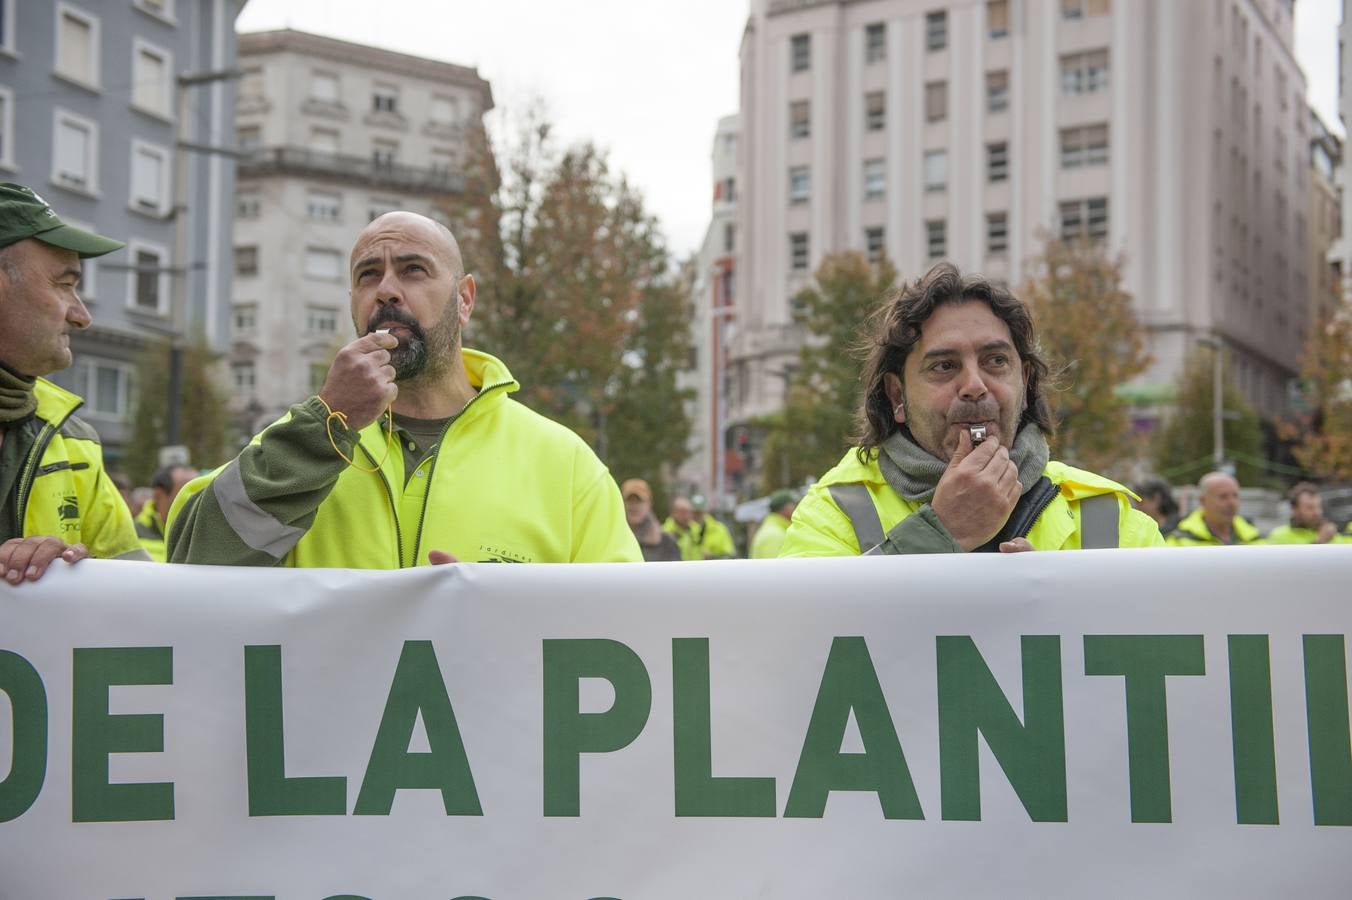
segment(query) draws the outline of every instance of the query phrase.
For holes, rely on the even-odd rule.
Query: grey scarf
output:
[[[929,502],[933,497],[939,480],[949,466],[919,446],[911,437],[908,431],[903,429],[893,434],[882,444],[879,459],[880,469],[889,486],[909,502]],[[1025,492],[1038,481],[1049,460],[1049,448],[1044,435],[1036,424],[1030,423],[1019,430],[1009,455],[1018,467],[1021,489]]]
[[[25,420],[36,411],[37,402],[34,390],[35,378],[18,374],[0,362],[0,426]]]

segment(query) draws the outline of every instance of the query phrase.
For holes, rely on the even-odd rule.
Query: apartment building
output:
[[[755,0],[741,48],[741,137],[737,167],[739,258],[729,423],[749,422],[782,406],[787,371],[805,337],[792,322],[790,301],[826,254],[851,248],[876,259],[884,251],[906,277],[915,278],[940,258],[1018,286],[1043,234],[1100,241],[1125,257],[1125,282],[1148,333],[1154,361],[1140,388],[1172,384],[1202,339],[1222,341],[1243,391],[1265,416],[1283,411],[1308,327],[1310,151],[1304,77],[1293,56],[1292,0]]]
[[[90,328],[71,337],[75,364],[52,379],[86,398],[81,414],[99,430],[109,462],[116,466],[129,434],[129,416],[137,400],[134,374],[139,355],[158,342],[181,341],[201,335],[223,353],[229,337],[230,255],[235,167],[232,156],[218,151],[234,145],[235,20],[245,0],[0,0],[0,177],[33,187],[69,222],[126,241],[127,248],[84,264],[82,294],[95,320]]]
[[[292,30],[242,34],[239,39],[242,76],[236,122],[242,156],[235,202],[233,332],[230,361],[235,419],[243,431],[250,434],[320,387],[337,350],[354,337],[348,302],[347,256],[359,231],[376,216],[398,208],[420,212],[450,225],[446,212],[464,189],[463,167],[493,103],[490,86],[474,69]]]
[[[1334,249],[1342,238],[1342,221],[1340,205],[1340,191],[1337,181],[1338,173],[1342,165],[1343,143],[1311,108],[1310,113],[1310,185],[1308,219],[1311,230],[1309,272],[1310,290],[1308,320],[1312,324],[1336,309],[1341,293],[1340,270],[1334,259]]]

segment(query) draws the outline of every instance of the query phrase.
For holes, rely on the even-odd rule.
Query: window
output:
[[[13,94],[11,90],[0,86],[0,166],[12,168],[15,166],[14,155]],[[0,21],[4,14],[0,9]]]
[[[168,150],[133,138],[131,145],[131,194],[130,201],[132,208],[138,211],[162,216],[168,213],[170,192],[169,182],[170,166],[170,155]]]
[[[789,169],[789,204],[806,204],[810,198],[810,171],[808,166],[796,166]]]
[[[251,392],[256,387],[256,374],[255,365],[251,360],[231,363],[232,382],[236,391]]]
[[[997,113],[1007,110],[1009,105],[1009,74],[1007,70],[1001,70],[986,73],[986,89],[987,109],[988,113]]]
[[[339,222],[341,217],[341,195],[333,192],[311,190],[308,195],[307,202],[307,216],[313,220],[329,222]]]
[[[789,235],[790,247],[791,269],[798,272],[806,271],[808,267],[808,235],[804,233],[793,233]]]
[[[14,19],[17,0],[0,0],[0,49],[11,54],[15,54],[15,23]]]
[[[865,33],[865,63],[873,63],[883,61],[886,57],[886,28],[885,23],[874,23],[866,26]]]
[[[791,72],[800,72],[808,70],[810,66],[810,34],[799,34],[791,37],[790,42],[791,66]]]
[[[257,305],[253,303],[243,303],[232,306],[232,323],[234,331],[240,333],[254,332],[257,327]]]
[[[95,122],[58,109],[55,114],[55,129],[52,180],[59,185],[91,194],[97,192],[97,159],[98,127]]]
[[[308,332],[320,334],[336,334],[338,317],[337,310],[331,307],[309,306],[307,310],[306,328]]]
[[[76,8],[59,1],[57,5],[56,72],[66,78],[94,88],[99,87],[99,20]]]
[[[132,98],[132,107],[167,119],[171,114],[172,74],[173,70],[172,56],[168,51],[148,43],[138,38],[133,38],[134,48]]]
[[[1106,164],[1109,158],[1108,128],[1106,124],[1061,130],[1061,167],[1067,169]]]
[[[725,253],[732,253],[735,248],[735,225],[732,223],[725,223],[723,233],[723,249]]]
[[[1008,250],[1008,228],[1007,213],[1003,212],[986,214],[986,230],[987,254],[992,256],[1005,255]]]
[[[886,188],[886,180],[885,161],[881,159],[872,159],[864,161],[863,167],[864,200],[876,200],[881,199],[885,196]]]
[[[399,90],[397,86],[378,83],[373,86],[372,105],[372,111],[398,114],[398,108]]]
[[[339,154],[339,133],[336,129],[322,128],[315,127],[310,130],[310,150],[321,153],[335,155]]]
[[[164,248],[133,241],[128,243],[128,254],[133,264],[130,273],[128,307],[139,312],[161,315],[167,314],[169,303],[169,269],[167,265],[168,253]]]
[[[1088,94],[1106,90],[1109,83],[1108,50],[1100,50],[1066,55],[1061,58],[1061,71],[1062,93],[1066,95]]]
[[[368,221],[372,221],[376,218],[384,213],[402,209],[404,205],[401,200],[392,198],[378,197],[372,197],[369,202],[368,207]]]
[[[242,101],[263,99],[264,94],[264,85],[263,70],[259,67],[242,68],[238,98]]]
[[[994,183],[1006,181],[1008,177],[1008,142],[998,142],[986,145],[987,155],[987,182]]]
[[[172,24],[174,20],[174,0],[133,0],[133,6]]]
[[[258,257],[256,245],[244,245],[234,247],[235,269],[236,275],[245,276],[257,275],[258,269]]]
[[[1060,203],[1060,237],[1062,241],[1071,242],[1086,238],[1092,241],[1099,241],[1107,238],[1108,230],[1108,199],[1102,197]]]
[[[1088,16],[1099,16],[1111,14],[1111,0],[1061,0],[1061,6],[1062,18],[1069,20],[1082,19]]]
[[[735,201],[736,197],[736,184],[734,176],[719,180],[715,183],[714,200],[718,202],[730,203]]]
[[[433,95],[429,115],[430,120],[437,123],[451,125],[456,125],[460,123],[459,102],[457,98],[443,95]]]
[[[790,102],[790,139],[805,138],[810,135],[810,108],[808,100],[799,100]]]
[[[323,363],[310,363],[308,367],[308,391],[312,394],[318,394],[325,384],[329,370],[329,366]]]
[[[885,113],[885,92],[881,91],[868,92],[865,97],[865,117],[866,131],[881,131],[885,129],[886,120]]]
[[[994,41],[1008,36],[1009,6],[1008,0],[988,0],[986,7],[986,16],[988,36]]]
[[[431,153],[430,167],[435,173],[448,174],[458,169],[456,152],[452,149],[433,147]]]
[[[942,121],[946,118],[947,106],[947,83],[943,81],[926,83],[925,88],[925,114],[927,122],[935,122]]]
[[[310,99],[324,103],[335,104],[340,102],[340,87],[339,78],[336,73],[321,71],[312,71],[310,78]]]
[[[391,168],[394,164],[398,152],[399,146],[397,142],[377,139],[373,141],[372,156],[372,162],[378,168]]]
[[[947,17],[946,10],[926,13],[926,49],[931,52],[945,49],[947,45]]]
[[[261,148],[261,128],[257,126],[245,126],[237,128],[237,145],[242,153],[251,153]]]
[[[925,222],[927,237],[927,252],[929,260],[940,259],[946,255],[946,220],[931,220]]]
[[[257,219],[260,213],[260,194],[256,191],[251,190],[247,191],[240,191],[236,196],[236,219]]]
[[[304,261],[304,273],[306,277],[315,279],[335,281],[342,280],[343,270],[341,255],[338,251],[311,247],[306,250]]]
[[[924,187],[926,192],[936,192],[946,190],[947,155],[945,150],[927,151],[924,155],[923,167],[924,171]]]
[[[83,357],[75,362],[73,388],[86,400],[80,415],[89,414],[100,418],[121,419],[128,415],[132,409],[133,371],[131,366],[113,361],[87,357]]]
[[[884,254],[885,236],[884,228],[880,227],[865,228],[865,244],[867,261],[871,264],[876,264],[880,262]]]

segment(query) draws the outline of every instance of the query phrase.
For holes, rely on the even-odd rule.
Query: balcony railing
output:
[[[463,174],[440,168],[423,167],[295,147],[270,147],[245,151],[238,161],[238,176],[243,177],[260,177],[274,175],[298,175],[323,178],[404,193],[463,193],[465,180]]]

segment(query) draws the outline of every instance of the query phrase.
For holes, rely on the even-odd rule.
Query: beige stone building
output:
[[[1308,325],[1310,157],[1305,79],[1293,56],[1293,0],[753,0],[741,50],[742,120],[739,165],[737,336],[731,348],[730,422],[745,422],[779,407],[802,336],[792,324],[790,301],[826,254],[843,249],[888,255],[912,279],[941,258],[1017,285],[1042,233],[1097,239],[1126,255],[1126,284],[1149,331],[1154,362],[1141,387],[1170,384],[1202,339],[1222,340],[1243,391],[1266,416],[1283,410]]]
[[[462,165],[492,100],[490,86],[474,69],[289,30],[240,35],[241,80],[236,120],[240,150],[236,204],[231,366],[234,410],[244,432],[251,433],[293,403],[318,390],[337,349],[354,337],[348,299],[347,256],[358,231],[379,213],[405,208],[444,219],[437,204],[463,191]]]

